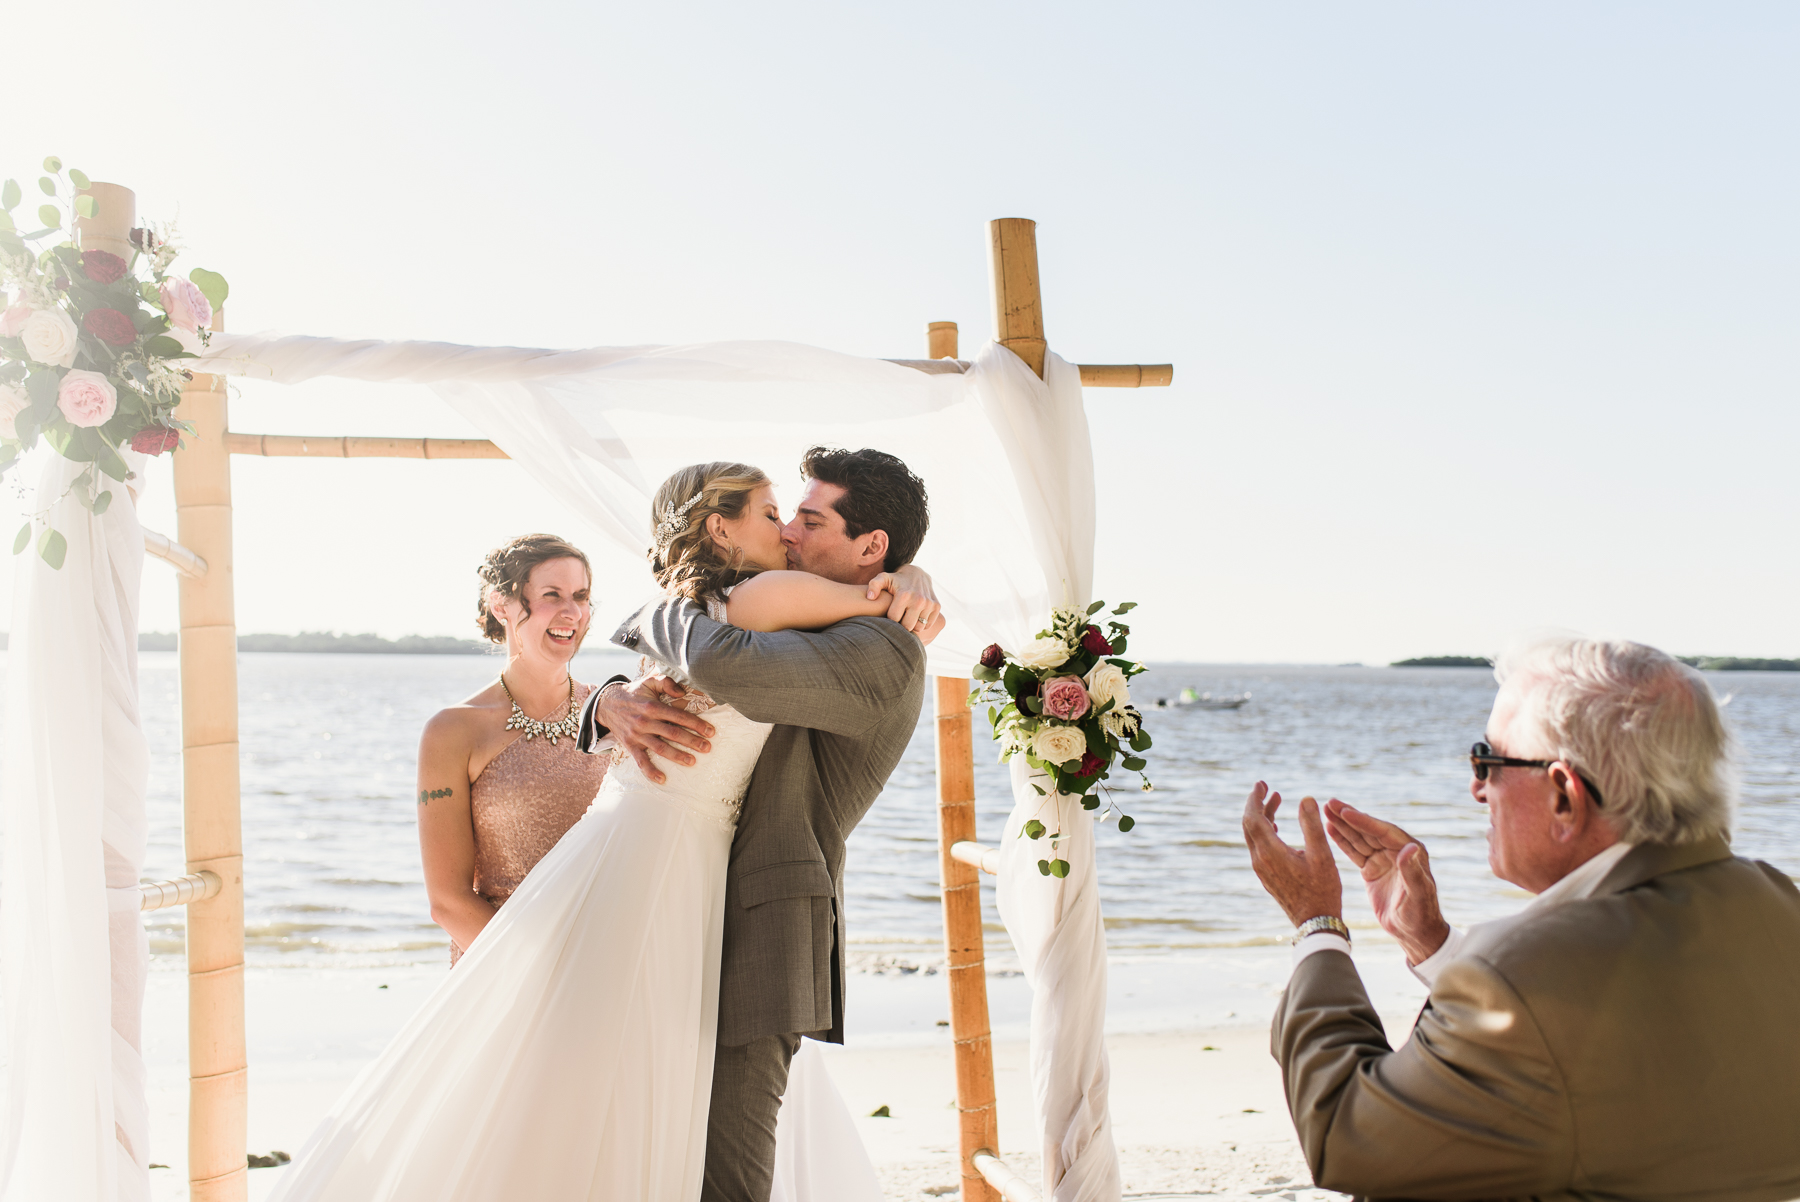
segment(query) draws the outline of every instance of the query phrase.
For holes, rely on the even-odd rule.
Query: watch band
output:
[[[1351,932],[1347,925],[1339,917],[1325,915],[1311,918],[1300,924],[1293,939],[1296,944],[1306,937],[1315,933],[1326,932],[1338,935],[1348,943],[1351,939]]]

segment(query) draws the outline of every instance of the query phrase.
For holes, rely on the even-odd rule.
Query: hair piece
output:
[[[495,591],[523,606],[525,618],[530,616],[530,606],[524,590],[532,571],[542,563],[561,558],[578,559],[592,580],[591,566],[586,555],[571,543],[557,536],[538,533],[518,537],[490,552],[476,571],[482,582],[478,597],[477,623],[485,639],[503,646],[507,636],[506,626],[489,609],[490,592]]]
[[[733,522],[742,516],[754,492],[772,483],[764,472],[753,466],[735,462],[717,461],[680,468],[668,477],[657,490],[652,505],[652,545],[647,556],[658,583],[669,592],[698,601],[756,574],[761,568],[746,567],[740,555],[722,556],[707,530],[707,520],[714,512]]]
[[[1496,679],[1519,694],[1520,710],[1508,733],[1517,739],[1509,754],[1566,761],[1592,779],[1603,799],[1603,813],[1621,839],[1634,843],[1690,843],[1716,834],[1729,840],[1736,810],[1736,782],[1731,763],[1734,747],[1709,684],[1699,672],[1655,648],[1632,642],[1560,637],[1535,642],[1503,655],[1496,664]]]
[[[843,519],[847,536],[853,540],[875,530],[885,531],[889,543],[882,567],[891,573],[913,561],[929,529],[929,502],[924,482],[896,456],[868,448],[854,451],[814,446],[805,453],[801,466],[802,478],[819,480],[846,490],[833,507]]]

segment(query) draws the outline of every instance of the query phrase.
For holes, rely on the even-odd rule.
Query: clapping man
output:
[[[1303,1149],[1318,1185],[1367,1197],[1422,1199],[1794,1199],[1800,1193],[1800,892],[1781,870],[1731,855],[1732,787],[1726,734],[1710,689],[1699,674],[1649,646],[1564,639],[1537,645],[1499,663],[1500,686],[1484,740],[1473,748],[1471,793],[1489,812],[1489,862],[1496,875],[1538,895],[1519,915],[1456,933],[1442,918],[1425,848],[1399,828],[1339,803],[1300,803],[1303,849],[1284,845],[1274,824],[1281,797],[1258,783],[1243,822],[1256,873],[1298,928],[1294,971],[1275,1018],[1272,1043]],[[1408,1042],[1393,1050],[1353,965],[1329,835],[1360,868],[1378,917],[1432,991]]]

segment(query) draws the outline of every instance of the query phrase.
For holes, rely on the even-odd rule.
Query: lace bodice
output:
[[[667,779],[660,786],[650,781],[627,754],[618,751],[600,795],[604,799],[614,788],[685,808],[712,821],[734,828],[753,769],[773,725],[749,720],[732,706],[718,703],[683,680],[689,689],[684,707],[689,713],[703,714],[715,729],[710,752],[698,756],[696,765],[685,766],[658,759]],[[707,615],[720,623],[726,620],[723,595],[707,599]],[[639,665],[643,672],[660,672],[680,681],[682,677],[667,666],[645,658]]]

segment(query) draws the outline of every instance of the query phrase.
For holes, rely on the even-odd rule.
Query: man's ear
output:
[[[863,566],[882,562],[886,559],[889,546],[889,540],[885,530],[877,529],[864,536],[863,547],[858,554],[858,563]]]

